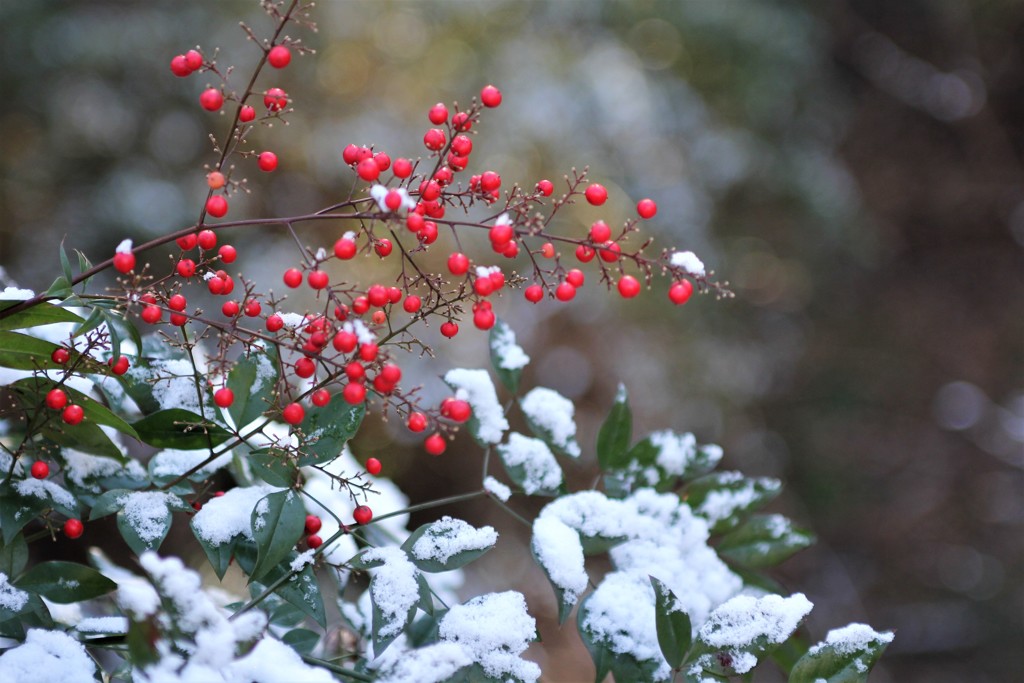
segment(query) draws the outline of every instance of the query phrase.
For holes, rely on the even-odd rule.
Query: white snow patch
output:
[[[210,454],[208,450],[189,450],[165,449],[155,454],[149,464],[150,470],[155,477],[176,477],[184,474],[207,459]],[[222,454],[195,472],[193,476],[205,479],[221,468],[226,467],[231,461],[231,451]]]
[[[128,459],[127,463],[123,464],[113,458],[97,456],[65,447],[62,451],[65,463],[65,477],[78,487],[93,493],[99,493],[104,489],[97,483],[92,483],[87,480],[117,476],[121,476],[140,481],[144,481],[146,477],[146,470],[135,459]]]
[[[16,588],[9,583],[8,576],[4,573],[0,572],[0,607],[13,612],[17,612],[24,608],[29,599],[29,593]]]
[[[890,631],[877,632],[868,625],[857,623],[852,623],[846,626],[829,631],[824,642],[815,645],[810,648],[809,653],[814,655],[826,646],[830,646],[840,655],[849,655],[859,651],[866,650],[876,643],[890,643],[894,638],[894,633]]]
[[[376,202],[380,210],[384,212],[392,212],[386,203],[386,197],[392,189],[380,184],[376,184],[370,188],[370,195]],[[416,201],[410,197],[408,191],[404,188],[395,188],[401,197],[401,202],[399,209],[413,210],[416,206]]]
[[[488,476],[484,479],[483,486],[486,491],[502,502],[507,502],[511,496],[512,492],[509,487],[492,476]]]
[[[250,540],[254,540],[251,524],[251,514],[260,500],[271,493],[283,490],[264,485],[247,487],[237,487],[228,491],[222,496],[210,499],[192,519],[192,526],[202,539],[213,545],[223,545],[239,534]]]
[[[19,495],[26,497],[31,496],[51,501],[55,504],[72,510],[76,510],[76,501],[72,494],[52,481],[35,479],[23,479],[14,486]]]
[[[485,370],[456,368],[448,371],[443,380],[454,389],[466,391],[466,398],[473,410],[473,414],[479,425],[477,437],[486,444],[497,444],[502,440],[504,433],[509,427],[489,374]]]
[[[530,496],[539,491],[556,491],[563,481],[563,473],[557,461],[546,444],[542,440],[525,436],[512,431],[507,444],[501,444],[496,448],[507,469],[522,467],[524,475],[522,485],[525,492]]]
[[[577,532],[556,518],[552,517],[539,517],[534,520],[531,546],[540,564],[544,568],[553,584],[562,590],[565,601],[569,604],[575,604],[579,595],[587,588],[588,578],[585,569],[583,549]]]
[[[118,499],[118,503],[123,505],[122,513],[129,524],[139,537],[148,544],[165,535],[170,523],[169,505],[178,499],[172,494],[157,491],[132,492]]]
[[[128,618],[120,616],[105,616],[103,617],[91,617],[83,619],[75,625],[75,630],[81,633],[106,634],[126,634],[128,630]]]
[[[462,668],[473,664],[473,659],[469,651],[457,643],[439,642],[432,645],[403,653],[401,657],[395,659],[391,666],[376,679],[378,683],[443,683]]]
[[[498,367],[507,370],[520,370],[530,362],[530,358],[516,342],[516,336],[511,327],[502,322],[495,325],[490,340],[490,349],[498,360]]]
[[[671,265],[684,269],[690,274],[702,277],[706,274],[704,263],[691,251],[685,251],[683,252],[677,252],[673,253],[670,259]]]
[[[0,655],[0,680],[21,683],[51,683],[56,680],[65,683],[94,683],[96,666],[85,650],[84,646],[63,632],[38,629],[29,629],[24,643]]]
[[[132,249],[133,245],[133,240],[126,238],[119,243],[115,249],[115,253],[130,253]]]
[[[393,547],[380,547],[364,552],[361,559],[365,562],[382,561],[383,565],[370,570],[373,576],[370,587],[373,603],[381,612],[385,622],[378,630],[378,636],[385,638],[396,636],[404,629],[409,611],[419,600],[419,589],[416,577],[418,570],[401,548]]]
[[[574,406],[572,402],[552,389],[537,387],[528,392],[520,401],[521,408],[532,423],[549,434],[552,442],[571,457],[580,457],[581,451],[575,439],[576,427],[574,420]]]
[[[519,657],[536,635],[536,621],[528,614],[525,600],[522,594],[514,591],[507,591],[502,593],[491,593],[476,597],[462,605],[454,605],[442,619],[439,626],[439,635],[442,640],[459,644],[467,648],[474,660],[481,665],[488,676],[498,678],[509,676],[531,683],[540,677],[540,667],[536,664]]]
[[[412,547],[412,555],[418,560],[433,560],[444,564],[452,556],[468,551],[489,549],[495,545],[498,535],[492,527],[486,526],[478,529],[462,520],[445,516],[436,522],[430,524],[427,530]]]
[[[0,300],[25,300],[33,298],[36,293],[32,290],[10,286],[6,286],[0,293]]]

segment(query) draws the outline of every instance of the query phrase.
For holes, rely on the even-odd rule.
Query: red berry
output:
[[[283,328],[284,324],[283,319],[276,313],[268,317],[266,321],[266,329],[271,332],[276,332]]]
[[[352,405],[357,405],[365,401],[366,397],[366,390],[365,385],[355,382],[351,382],[344,387],[342,394],[345,401]]]
[[[386,257],[392,253],[393,246],[390,240],[385,238],[379,240],[374,247],[376,253],[381,257]]]
[[[389,301],[388,289],[382,285],[376,284],[370,286],[366,295],[371,306],[382,307],[386,305]]]
[[[539,285],[535,284],[527,287],[524,292],[525,298],[532,303],[537,303],[543,298],[544,294],[543,288]]]
[[[437,224],[432,221],[425,221],[422,228],[418,232],[418,239],[425,244],[431,244],[437,239],[438,235]]]
[[[63,529],[64,535],[70,539],[76,539],[82,536],[84,532],[84,525],[79,519],[68,519],[64,524]]]
[[[425,147],[433,151],[437,151],[443,148],[446,141],[446,137],[444,131],[438,128],[434,128],[428,130],[423,139]]]
[[[222,306],[222,314],[227,317],[234,317],[238,315],[240,310],[239,304],[235,301],[226,301]]]
[[[170,69],[175,76],[182,77],[187,77],[194,71],[188,65],[185,55],[177,55],[170,61]]]
[[[583,263],[591,261],[594,257],[596,253],[594,249],[586,245],[581,244],[576,248],[575,253],[577,260]]]
[[[353,258],[356,253],[357,249],[356,243],[353,240],[345,238],[340,238],[334,245],[334,255],[340,259],[347,260]]]
[[[480,186],[483,191],[490,192],[497,190],[501,184],[501,178],[499,174],[493,171],[485,171],[480,177]]]
[[[417,433],[424,431],[427,425],[427,418],[423,413],[417,412],[411,412],[407,421],[407,425],[410,430]]]
[[[585,277],[584,273],[577,269],[571,269],[566,275],[565,280],[574,287],[577,288],[582,287],[584,283]]]
[[[307,357],[301,357],[295,364],[295,372],[297,376],[304,379],[313,376],[316,370],[316,365],[314,361]]]
[[[365,367],[357,361],[351,361],[346,366],[344,370],[347,377],[353,382],[361,382],[365,377]]]
[[[162,316],[162,309],[155,305],[148,305],[141,311],[140,316],[143,321],[149,324],[155,324],[161,320]]]
[[[208,111],[216,111],[220,109],[224,101],[223,95],[219,89],[213,88],[209,88],[202,93],[200,97],[200,103],[203,108]]]
[[[693,284],[688,280],[681,280],[671,285],[669,292],[669,297],[673,304],[677,305],[681,305],[687,302],[691,296],[693,291]]]
[[[76,404],[70,404],[63,409],[62,418],[64,422],[70,425],[76,425],[82,422],[84,418],[84,409],[80,406]]]
[[[395,304],[402,300],[403,295],[402,290],[394,286],[390,286],[388,289],[388,299],[391,304]]]
[[[611,229],[603,220],[598,220],[592,224],[589,233],[590,240],[599,244],[606,242],[611,239]]]
[[[290,288],[296,288],[301,285],[303,277],[301,271],[294,268],[292,268],[285,271],[283,278],[284,283]]]
[[[601,259],[606,262],[613,262],[617,261],[621,252],[621,246],[616,242],[607,242],[598,249],[598,253]]]
[[[268,109],[275,112],[283,110],[288,104],[287,94],[282,89],[274,87],[267,90],[264,94],[264,106]]]
[[[452,152],[460,157],[467,157],[472,152],[473,144],[471,138],[465,135],[458,135],[453,138],[451,148]]]
[[[336,350],[343,353],[350,353],[355,349],[358,342],[357,336],[352,332],[341,330],[335,336],[333,340],[333,345]]]
[[[309,285],[314,289],[318,290],[326,288],[329,282],[329,277],[326,272],[319,270],[314,270],[309,272],[307,279]]]
[[[203,57],[197,50],[190,50],[184,54],[188,68],[192,71],[198,70],[203,65]]]
[[[282,412],[282,416],[285,422],[294,426],[299,424],[303,421],[305,413],[304,408],[298,403],[291,403],[284,408]]]
[[[227,408],[232,405],[234,398],[234,392],[229,388],[225,387],[217,390],[214,394],[214,401],[216,405],[222,408]]]
[[[398,158],[394,160],[392,170],[394,175],[399,178],[406,178],[410,176],[412,172],[412,164],[407,158]]]
[[[204,250],[211,250],[216,246],[217,242],[216,232],[207,229],[199,232],[197,236],[197,242],[200,248]]]
[[[57,347],[51,354],[51,360],[55,363],[61,365],[67,363],[70,358],[70,353],[65,347]]]
[[[219,218],[227,214],[228,210],[228,203],[226,199],[223,195],[213,195],[206,201],[206,209],[207,213],[214,217]]]
[[[457,112],[452,117],[452,126],[455,131],[469,131],[472,127],[472,119],[471,121],[467,112]]]
[[[285,45],[277,45],[270,50],[267,57],[268,63],[273,67],[279,69],[286,67],[291,62],[291,52]]]
[[[468,402],[460,399],[449,399],[447,403],[442,405],[442,414],[456,422],[462,423],[468,420],[472,414],[472,408]]]
[[[383,152],[380,152],[373,155],[373,160],[381,173],[389,169],[391,165],[391,160],[389,155]]]
[[[387,192],[384,203],[386,207],[392,212],[396,211],[401,207],[403,199],[401,194],[397,189],[392,189]]]
[[[554,187],[552,181],[545,179],[538,182],[536,186],[537,191],[541,193],[544,197],[550,196],[553,192]]]
[[[318,516],[310,514],[306,516],[304,529],[306,534],[316,534],[322,527],[322,521]]]
[[[380,461],[376,458],[371,457],[367,459],[366,464],[366,471],[370,474],[374,476],[379,475],[382,469],[382,465]]]
[[[251,299],[245,302],[244,311],[245,315],[249,317],[256,317],[260,315],[261,311],[261,306],[260,302],[254,299]]]
[[[59,388],[54,388],[47,393],[45,400],[46,404],[50,409],[57,410],[64,408],[67,404],[68,399],[65,392]]]
[[[132,271],[136,264],[136,258],[134,254],[130,252],[116,252],[113,258],[113,264],[116,270],[122,273],[126,274]]]
[[[476,293],[481,296],[488,296],[493,292],[495,288],[492,280],[488,277],[477,277],[474,281],[473,286]]]
[[[169,321],[171,325],[179,327],[183,326],[188,322],[188,317],[182,314],[174,313],[169,316]]]
[[[481,330],[488,330],[492,328],[496,321],[496,317],[491,309],[482,309],[475,312],[473,317],[474,325]]]
[[[450,255],[447,262],[449,270],[453,275],[460,276],[468,272],[469,266],[469,260],[467,256],[460,252],[455,252]]]
[[[567,282],[563,282],[557,286],[555,293],[556,298],[561,301],[566,302],[574,298],[577,289],[571,284]]]
[[[628,275],[624,275],[619,281],[617,286],[618,290],[622,297],[627,298],[633,298],[639,294],[641,286],[635,277]]]
[[[118,376],[125,374],[128,370],[130,366],[128,357],[121,355],[116,362],[112,358],[108,361],[108,365],[111,369],[112,373]]]
[[[313,392],[311,396],[311,402],[318,407],[324,407],[330,402],[331,396],[329,391],[321,388]]]
[[[353,144],[348,144],[343,150],[342,155],[344,163],[348,165],[352,165],[360,160],[360,148]]]
[[[269,172],[273,171],[277,168],[278,162],[277,155],[269,151],[265,151],[260,153],[257,160],[258,165],[261,170],[265,172]]]
[[[359,505],[353,512],[353,517],[356,523],[362,525],[366,525],[372,520],[373,514],[371,508],[365,505]]]
[[[409,313],[414,313],[420,310],[422,303],[421,298],[416,295],[408,295],[403,302],[403,309]]]
[[[187,305],[187,300],[182,294],[175,294],[168,299],[167,303],[167,307],[174,311],[183,311]]]
[[[498,107],[502,101],[502,95],[499,89],[492,85],[486,85],[481,91],[481,101],[486,107],[491,108]]]
[[[47,463],[42,461],[35,461],[30,468],[31,477],[38,479],[45,479],[49,474],[49,467]]]
[[[244,123],[250,122],[254,120],[256,115],[255,109],[252,106],[246,105],[240,108],[239,113],[239,120]]]
[[[646,198],[639,201],[637,205],[637,212],[640,217],[644,219],[650,219],[657,213],[657,205],[652,199]]]
[[[371,362],[375,360],[378,354],[379,348],[377,344],[372,342],[360,344],[359,353],[361,359],[366,362]]]
[[[554,245],[550,242],[546,242],[542,247],[541,252],[542,256],[549,259],[555,257],[555,250]]]
[[[492,245],[504,245],[510,241],[514,235],[514,230],[511,224],[503,223],[501,224],[495,225],[489,230],[489,235]]]
[[[429,436],[424,442],[424,447],[427,453],[433,456],[438,456],[445,452],[446,446],[446,441],[438,432]]]
[[[360,178],[368,182],[371,182],[379,178],[380,170],[373,158],[366,158],[357,163],[356,171]]]
[[[237,258],[237,250],[231,245],[222,245],[218,251],[218,254],[221,260],[225,263],[233,263]]]
[[[428,111],[428,118],[433,125],[442,125],[448,120],[448,108],[442,103],[437,103]]]
[[[318,548],[323,544],[323,540],[320,536],[315,534],[311,534],[306,538],[306,543],[309,548],[314,550]]]
[[[424,180],[419,186],[419,195],[422,200],[429,201],[437,200],[441,193],[441,185],[435,180]]]
[[[181,237],[176,240],[177,245],[184,251],[188,251],[196,247],[198,240],[197,234],[193,233]]]
[[[440,326],[440,331],[442,335],[448,338],[452,338],[458,333],[459,329],[457,324],[452,321],[447,321]]]
[[[598,206],[604,204],[607,199],[607,191],[604,186],[596,183],[594,183],[587,186],[584,194],[586,199],[591,205]]]

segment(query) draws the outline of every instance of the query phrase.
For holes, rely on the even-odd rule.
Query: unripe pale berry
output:
[[[122,273],[126,274],[132,271],[136,264],[136,258],[134,254],[130,252],[117,252],[113,258],[113,264],[116,270]]]
[[[214,401],[216,405],[222,408],[227,408],[232,405],[234,398],[234,392],[229,388],[225,387],[217,390],[214,394]]]
[[[282,412],[282,416],[285,422],[294,426],[299,424],[303,421],[305,413],[303,407],[297,403],[291,403],[284,408]]]
[[[267,57],[268,63],[273,67],[279,69],[286,67],[291,62],[291,52],[285,45],[277,45],[270,50]]]
[[[635,277],[628,275],[624,275],[619,281],[617,285],[619,293],[625,298],[633,298],[639,294],[641,286]]]
[[[265,172],[270,172],[276,169],[278,164],[277,155],[269,151],[265,151],[260,153],[257,160],[258,165],[261,170]]]
[[[220,90],[213,88],[209,88],[200,95],[200,103],[203,108],[208,111],[218,111],[223,104],[224,100],[223,95]]]
[[[446,441],[438,432],[429,436],[424,442],[424,447],[427,453],[433,456],[438,456],[445,452],[446,446]]]
[[[213,195],[206,201],[206,210],[209,215],[218,218],[222,217],[228,213],[228,203],[226,199],[223,195]]]
[[[47,406],[51,409],[57,410],[62,409],[66,406],[68,401],[66,393],[61,388],[54,388],[47,393],[45,400]]]
[[[63,526],[63,532],[68,539],[76,539],[82,536],[84,532],[84,525],[79,519],[68,519]]]
[[[353,517],[356,523],[360,525],[366,525],[372,520],[373,514],[371,508],[365,505],[359,505],[353,512]]]
[[[693,291],[693,284],[688,280],[680,280],[672,285],[669,290],[669,299],[676,305],[681,305],[687,302],[691,296]]]
[[[75,425],[81,423],[84,418],[84,409],[80,406],[76,404],[69,404],[63,410],[62,415],[62,419],[66,424]]]
[[[42,461],[35,461],[32,465],[30,469],[31,476],[36,479],[45,479],[49,474],[49,467],[47,463]]]
[[[366,471],[370,474],[375,476],[380,474],[382,469],[382,465],[380,461],[376,458],[370,457],[366,462]]]
[[[491,108],[498,107],[502,101],[502,95],[499,89],[492,85],[486,85],[481,91],[481,101],[486,107]]]
[[[644,219],[650,219],[657,213],[657,205],[652,199],[646,198],[640,200],[637,205],[637,212],[640,217]]]
[[[220,171],[214,171],[207,174],[207,183],[210,188],[214,190],[220,189],[224,187],[226,183],[226,177]]]

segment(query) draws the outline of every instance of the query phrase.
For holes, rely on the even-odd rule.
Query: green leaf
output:
[[[721,534],[737,527],[752,513],[776,497],[781,490],[781,484],[778,479],[766,478],[746,478],[741,473],[728,471],[714,473],[693,481],[687,488],[686,501],[696,514],[706,519],[713,534]]]
[[[32,593],[28,593],[28,599],[19,609],[15,610],[4,606],[0,606],[0,636],[9,637],[24,641],[27,629],[39,627],[48,629],[53,628],[53,622],[48,610],[39,595]]]
[[[47,506],[47,502],[34,496],[26,497],[18,495],[8,483],[0,487],[0,529],[2,533],[4,546],[11,544],[22,528],[38,516]]]
[[[297,608],[315,620],[322,628],[326,628],[326,616],[322,596],[312,566],[307,564],[302,571],[294,574],[277,589],[276,594],[281,598]],[[273,583],[292,570],[283,565],[277,565],[270,570],[263,579],[268,584]],[[241,555],[238,560],[241,566]]]
[[[585,627],[585,620],[588,613],[587,604],[593,592],[581,601],[577,616],[577,627],[580,637],[590,654],[596,669],[595,683],[602,683],[611,670],[615,656],[605,641],[597,639],[596,634],[589,629]]]
[[[130,621],[126,639],[130,659],[133,665],[139,669],[160,660],[160,655],[156,648],[156,644],[160,638],[160,631],[155,621],[155,617],[151,617],[141,621]]]
[[[531,543],[531,553],[536,563],[541,567],[554,591],[558,608],[558,619],[560,627],[565,622],[579,598],[570,601],[566,599],[564,589],[552,581],[548,569],[538,556],[535,546]]]
[[[70,283],[74,278],[72,269],[64,247],[64,240],[62,240],[59,245],[59,255],[62,272],[65,279]]]
[[[626,457],[632,436],[632,415],[625,386],[620,384],[616,395],[615,401],[598,434],[596,450],[599,463],[602,469],[608,469],[621,466],[627,461]]]
[[[76,327],[72,334],[73,337],[79,337],[99,327],[100,324],[104,322],[104,310],[100,307],[93,307],[89,316],[85,321]]]
[[[148,550],[156,550],[166,537],[172,522],[171,509],[190,510],[181,500],[169,493],[157,492],[133,492],[127,494],[122,508],[117,515],[117,526],[122,536],[132,551],[139,555]]]
[[[419,598],[418,607],[423,610],[426,614],[431,615],[435,614],[433,595],[430,587],[423,573],[417,572],[416,575],[419,591]]]
[[[395,624],[381,609],[376,599],[376,594],[380,591],[375,591],[375,587],[382,580],[380,574],[374,574],[370,584],[372,612],[372,636],[374,655],[378,656],[410,625],[417,612],[418,601],[412,604],[407,611],[400,629],[394,629]],[[386,636],[384,633],[386,628],[389,632]]]
[[[852,624],[841,631],[846,637],[837,637],[837,631],[831,632],[827,640],[811,648],[794,666],[789,678],[790,683],[866,683],[871,670],[893,638],[893,632],[875,632],[865,625]]]
[[[791,521],[779,514],[754,515],[739,527],[723,536],[716,550],[723,557],[749,568],[761,568],[773,566],[814,543],[814,536],[808,531],[794,527]]]
[[[31,307],[0,320],[0,330],[12,330],[28,328],[62,322],[80,322],[84,319],[65,308],[45,302],[41,302]]]
[[[60,367],[50,359],[51,353],[59,346],[50,342],[25,334],[8,331],[0,331],[0,366],[20,370],[55,369]]]
[[[0,548],[0,573],[4,573],[9,577],[17,576],[24,568],[28,560],[28,547],[23,534],[18,533],[9,543],[4,543]]]
[[[491,329],[489,335],[490,361],[501,383],[512,393],[517,393],[522,369],[528,360],[517,345],[515,335],[510,326],[499,318]]]
[[[228,430],[190,411],[178,408],[172,408],[155,412],[132,424],[138,435],[140,440],[147,444],[161,448],[173,448],[183,450],[191,450],[205,448],[211,445],[216,446],[230,439],[232,435]]]
[[[273,492],[261,499],[254,508],[251,517],[251,524],[258,551],[258,558],[250,577],[257,580],[270,569],[280,563],[294,548],[304,531],[306,510],[299,495],[290,490]]]
[[[649,576],[655,593],[655,612],[656,626],[659,644],[662,654],[672,669],[679,670],[692,643],[692,627],[690,619],[687,613],[678,607],[678,600],[672,591],[662,582],[655,577]]]
[[[235,545],[238,540],[238,536],[233,537],[226,542],[218,545],[212,544],[196,531],[194,524],[190,524],[194,534],[204,551],[210,563],[218,578],[222,580],[230,564],[234,551]]]
[[[90,511],[89,521],[92,521],[114,513],[122,509],[127,496],[131,491],[120,489],[116,489],[105,492],[97,498]]]
[[[280,377],[280,371],[276,347],[272,345],[259,349],[255,349],[247,356],[238,360],[228,375],[227,387],[234,392],[234,401],[229,408],[229,413],[235,425],[239,429],[260,417],[274,402],[274,393]]]
[[[293,487],[297,482],[299,474],[299,469],[296,462],[288,457],[288,452],[269,448],[252,451],[246,459],[252,474],[261,480],[273,486],[285,488]]]
[[[414,554],[413,548],[421,537],[427,536],[428,541],[444,544],[446,540],[454,538],[464,529],[470,525],[464,523],[460,524],[461,520],[452,520],[448,519],[426,524],[419,527],[406,540],[401,547],[407,554],[412,562],[422,571],[433,573],[451,571],[463,567],[481,556],[494,547],[493,543],[485,547],[467,549],[453,554],[443,561],[435,559],[420,559]]]
[[[139,435],[131,425],[104,405],[83,393],[66,385],[61,385],[48,377],[36,376],[20,379],[9,387],[19,395],[22,407],[29,408],[40,404],[45,400],[45,396],[50,390],[60,387],[66,394],[69,402],[82,406],[84,413],[83,422],[72,427],[50,420],[42,429],[43,435],[62,445],[68,445],[61,440],[64,434],[75,434],[83,431],[82,427],[101,425],[110,427],[138,441]],[[105,448],[101,455],[108,455],[123,463],[127,461],[124,455],[117,448],[114,453]]]
[[[309,411],[302,425],[302,431],[304,435],[303,443],[301,447],[303,454],[300,458],[298,464],[304,466],[329,462],[338,457],[344,446],[357,433],[365,414],[365,403],[352,405],[342,400],[333,400],[325,407]]]
[[[44,294],[44,296],[51,298],[58,298],[62,299],[66,298],[72,294],[70,280],[61,275],[57,277]]]
[[[282,636],[281,640],[295,650],[301,654],[310,654],[319,642],[321,636],[317,632],[306,629],[298,628],[290,630]]]
[[[62,561],[50,561],[37,564],[14,583],[18,588],[39,594],[55,603],[68,604],[91,599],[109,593],[117,588],[117,584],[96,570],[78,563]]]

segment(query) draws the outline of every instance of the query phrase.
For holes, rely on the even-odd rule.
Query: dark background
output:
[[[1020,681],[1024,668],[1022,553],[1024,431],[1024,6],[1014,1],[660,2],[327,2],[314,10],[321,31],[288,30],[318,52],[259,82],[285,87],[296,103],[289,125],[259,132],[253,143],[277,151],[282,166],[270,177],[238,162],[253,192],[232,201],[231,218],[311,212],[349,193],[353,175],[339,161],[345,143],[374,144],[394,155],[418,155],[428,107],[436,101],[467,101],[488,81],[501,86],[506,101],[480,124],[472,166],[527,184],[586,166],[612,193],[605,211],[575,206],[559,225],[577,235],[596,217],[619,224],[643,195],[658,200],[660,214],[646,225],[660,245],[693,249],[736,290],[735,300],[698,297],[678,310],[666,303],[663,284],[626,306],[591,283],[571,307],[528,306],[513,294],[496,304],[532,357],[526,386],[544,382],[577,400],[582,443],[590,445],[619,380],[630,389],[639,433],[668,426],[725,447],[724,467],[783,478],[788,488],[775,507],[815,530],[821,542],[784,565],[777,578],[817,604],[808,625],[812,639],[853,620],[898,632],[872,681]],[[177,80],[166,67],[171,57],[195,45],[240,69],[231,84],[240,89],[256,52],[236,25],[241,17],[263,36],[269,24],[255,2],[8,2],[0,3],[0,264],[18,285],[41,290],[54,278],[60,239],[101,261],[127,235],[139,242],[192,223],[204,195],[203,164],[213,162],[206,132],[222,135],[230,122],[195,105],[208,74]],[[430,461],[399,432],[368,425],[355,447],[360,456],[376,454],[415,501],[472,486],[480,457],[469,447]],[[549,588],[524,557],[497,554],[469,579],[468,593],[518,584],[536,614],[553,613]],[[233,237],[242,248],[239,267],[271,287],[293,252],[282,234],[247,232]],[[576,635],[561,636],[551,621],[541,621],[544,644],[533,651],[551,681],[581,681],[589,675]],[[415,377],[436,395],[449,350],[466,366],[486,362],[482,335],[462,334]],[[340,225],[303,232],[311,244],[331,244]],[[483,505],[461,513],[516,531]],[[581,486],[594,474],[586,461],[569,474]],[[352,276],[374,272],[368,260]]]

